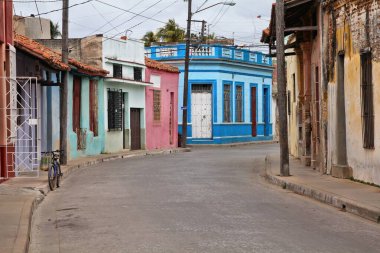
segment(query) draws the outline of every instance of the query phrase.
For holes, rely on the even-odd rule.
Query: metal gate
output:
[[[18,78],[4,78],[6,81],[7,90],[6,95],[6,108],[0,108],[0,110],[5,110],[7,129],[6,148],[5,146],[6,158],[6,177],[39,177],[40,146],[39,131],[38,123],[39,119],[38,110],[38,105],[39,89],[37,89],[37,79],[32,77]]]

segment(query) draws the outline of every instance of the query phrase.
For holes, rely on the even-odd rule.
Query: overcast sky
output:
[[[157,21],[165,22],[169,19],[174,18],[182,27],[186,27],[187,11],[187,4],[182,0],[100,0],[120,8],[144,15],[145,17],[138,16],[104,4],[96,0],[92,0],[87,3],[70,8],[69,21],[70,19],[69,33],[70,37],[82,37],[94,34],[102,33],[109,36],[118,35],[124,35],[128,30],[127,35],[134,38],[141,38],[148,31],[155,31],[164,24]],[[237,4],[233,7],[220,4],[207,10],[201,12],[194,15],[192,19],[202,20],[206,20],[210,26],[210,31],[218,36],[231,37],[235,37],[235,43],[239,45],[248,44],[258,44],[261,33],[264,28],[268,26],[271,7],[274,0],[233,0]],[[37,0],[38,12],[34,0],[14,0],[15,14],[27,16],[31,14],[43,13],[62,8],[62,0]],[[203,8],[227,0],[193,0],[193,11],[197,10],[204,2]],[[43,15],[42,17],[51,19],[54,22],[61,23],[61,11]],[[85,2],[89,0],[70,0],[70,6],[74,4]],[[193,23],[193,32],[200,31],[200,24]],[[147,19],[146,16],[154,19],[156,20]],[[261,14],[261,18],[257,17]]]

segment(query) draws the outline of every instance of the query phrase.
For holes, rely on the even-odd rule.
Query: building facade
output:
[[[218,144],[238,142],[245,142],[263,140],[272,140],[272,70],[272,61],[262,53],[239,49],[230,46],[214,45],[202,45],[190,50],[191,59],[189,75],[187,117],[188,115],[187,144]],[[184,66],[185,44],[164,46],[153,46],[146,49],[150,58],[176,66],[180,69],[178,104],[179,131],[180,135],[182,131],[182,116],[184,77]]]
[[[4,179],[8,177],[8,169],[11,165],[7,163],[7,148],[12,149],[14,144],[10,139],[10,135],[8,130],[9,126],[9,120],[7,108],[7,99],[13,94],[10,89],[11,78],[15,76],[15,69],[16,65],[15,54],[15,50],[13,46],[13,32],[12,25],[13,5],[12,1],[1,1],[0,4],[0,72],[0,182]]]
[[[367,1],[351,0],[339,1],[335,0],[319,1],[287,0],[285,4],[285,19],[286,35],[291,35],[287,47],[287,76],[290,149],[291,153],[297,157],[297,153],[305,165],[309,165],[323,173],[340,178],[351,178],[380,185],[380,172],[378,168],[380,164],[378,151],[380,141],[375,130],[379,122],[375,115],[380,111],[380,107],[375,99],[378,92],[376,83],[378,72],[378,36],[377,31],[380,26],[377,21],[379,8],[378,1]],[[276,39],[275,28],[276,6],[273,4],[271,22],[270,26],[263,34],[263,42],[271,43]],[[271,49],[276,46],[272,44]]]
[[[104,113],[103,103],[104,99],[103,86],[103,77],[109,73],[105,70],[87,65],[73,59],[69,59],[69,64],[62,63],[60,54],[25,36],[15,34],[15,45],[17,49],[17,76],[30,78],[31,82],[25,82],[23,78],[18,78],[19,93],[17,102],[20,113],[17,123],[23,134],[18,137],[18,146],[16,152],[25,153],[27,149],[32,158],[22,160],[38,161],[41,151],[49,151],[59,149],[60,145],[60,89],[63,72],[68,71],[68,91],[67,138],[68,142],[67,150],[69,160],[91,155],[96,155],[103,152],[105,143],[103,121],[101,120]],[[31,119],[35,119],[36,123],[31,123]],[[28,135],[28,139],[20,140]]]
[[[110,73],[105,77],[104,84],[104,112],[105,142],[104,153],[111,153],[118,152],[127,149],[136,150],[141,149],[145,149],[146,145],[145,88],[151,85],[145,78],[146,69],[145,62],[144,45],[142,41],[138,40],[128,39],[124,37],[120,39],[112,38],[108,38],[101,35],[96,35],[81,39],[81,60],[91,65],[106,69]]]
[[[150,150],[155,149],[177,148],[178,144],[178,93],[179,72],[178,68],[146,58],[145,57],[146,71],[146,81],[152,83],[152,86],[146,87],[145,93],[146,105],[146,149]]]

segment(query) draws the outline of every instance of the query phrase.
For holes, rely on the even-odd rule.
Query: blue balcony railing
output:
[[[198,47],[191,47],[190,52],[190,57],[194,58],[203,59],[224,59],[252,64],[256,64],[268,66],[272,66],[272,59],[261,52],[245,50],[246,49],[237,49],[231,46],[213,45],[202,45]],[[154,46],[146,48],[147,53],[148,57],[154,60],[168,60],[185,59],[185,44],[176,44],[178,45],[158,46]]]

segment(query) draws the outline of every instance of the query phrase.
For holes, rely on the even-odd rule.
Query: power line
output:
[[[61,11],[65,9],[69,9],[73,7],[85,4],[90,2],[94,0],[88,0],[80,3],[77,3],[67,7],[67,8],[54,9],[54,10],[49,11],[37,14],[37,15],[35,14],[30,15],[33,16],[31,15],[35,16],[40,16],[48,14],[55,12]],[[24,19],[28,17],[26,17],[21,17],[18,19]]]
[[[142,0],[140,1],[136,4],[130,8],[128,10],[130,11],[145,1],[146,0]],[[104,24],[100,27],[93,31],[90,35],[95,33],[100,30],[108,24],[106,23]],[[127,12],[123,12],[112,19],[109,21],[111,22],[115,20],[126,13]]]

